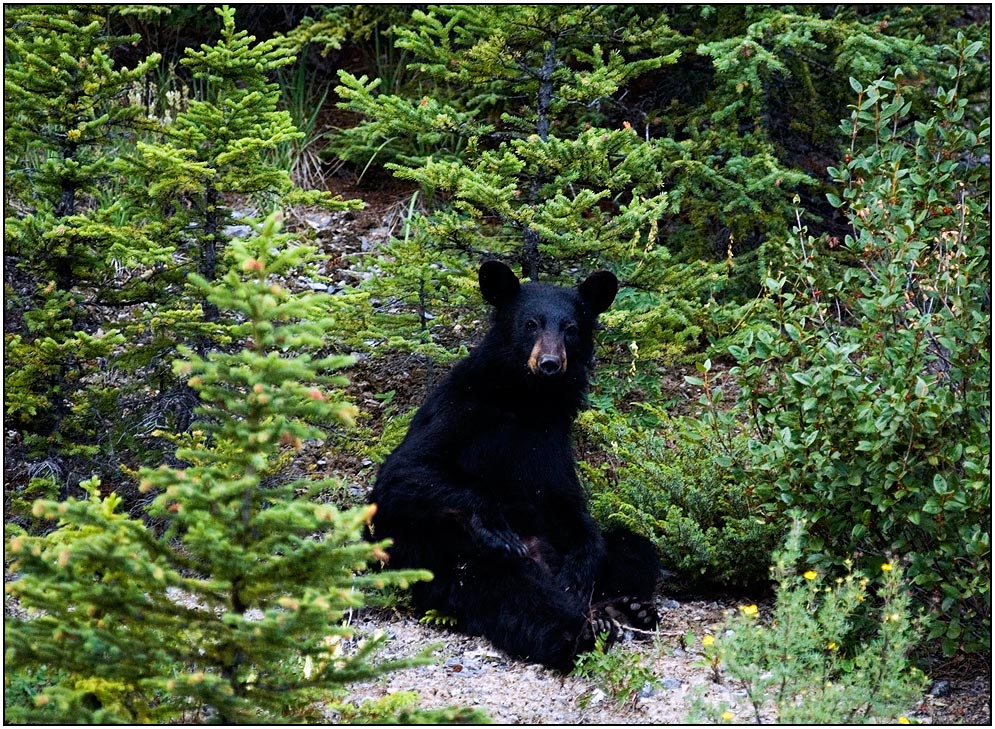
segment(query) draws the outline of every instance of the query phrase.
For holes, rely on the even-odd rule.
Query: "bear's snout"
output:
[[[538,368],[541,373],[547,375],[557,374],[561,368],[561,361],[559,357],[549,354],[547,354],[540,357],[538,364]]]
[[[529,370],[535,375],[542,376],[551,376],[561,373],[566,369],[567,361],[565,348],[561,339],[547,335],[543,335],[537,340],[533,348],[528,361]]]

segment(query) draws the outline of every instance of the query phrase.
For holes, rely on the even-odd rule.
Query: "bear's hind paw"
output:
[[[600,607],[594,607],[589,615],[581,637],[582,645],[594,647],[596,640],[600,637],[603,641],[602,650],[606,651],[618,641],[622,634],[622,627],[614,617],[611,611]]]
[[[658,623],[658,616],[653,604],[633,597],[622,597],[613,600],[603,606],[616,622],[625,623],[635,631],[637,638],[646,636],[655,629]]]

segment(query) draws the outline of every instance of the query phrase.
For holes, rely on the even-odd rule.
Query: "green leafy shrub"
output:
[[[980,44],[958,41],[947,88],[937,88],[933,115],[923,119],[910,118],[901,73],[865,87],[853,80],[858,97],[853,114],[843,127],[853,140],[845,166],[830,170],[840,189],[830,200],[845,212],[853,228],[844,240],[812,238],[799,226],[783,271],[768,276],[770,327],[757,328],[742,345],[729,348],[740,364],[736,371],[744,414],[753,430],[750,459],[742,477],[758,485],[769,503],[802,510],[809,521],[808,553],[816,568],[830,570],[850,559],[869,569],[899,553],[920,604],[930,607],[928,638],[941,639],[945,652],[983,649],[990,644],[991,432],[991,238],[990,215],[990,124],[969,124],[957,85],[966,59],[980,51]],[[829,256],[850,263],[832,283],[818,280],[819,260]]]
[[[329,707],[334,714],[337,724],[383,724],[387,723],[405,725],[430,724],[469,724],[478,725],[490,723],[489,718],[481,709],[451,708],[428,710],[419,708],[419,695],[413,691],[399,691],[358,704],[344,703],[334,703]]]
[[[645,658],[634,652],[617,647],[609,652],[604,649],[604,636],[598,636],[595,641],[595,649],[578,656],[572,675],[588,679],[609,696],[613,697],[619,706],[635,703],[644,687],[659,687],[660,681],[645,663]],[[581,698],[582,703],[591,696]]]
[[[186,347],[175,368],[199,394],[202,404],[194,431],[180,439],[176,455],[184,466],[142,469],[140,490],[151,498],[150,512],[163,528],[158,532],[119,510],[120,495],[102,495],[96,479],[86,483],[89,500],[37,501],[33,509],[36,517],[58,522],[58,528],[43,537],[8,529],[5,553],[13,559],[6,588],[26,614],[5,621],[5,674],[25,684],[33,675],[43,684],[20,694],[31,700],[7,708],[5,718],[17,722],[85,723],[199,721],[229,723],[317,719],[316,701],[347,681],[371,677],[413,661],[373,662],[373,654],[383,637],[356,642],[343,618],[377,587],[428,578],[425,572],[356,574],[383,556],[383,545],[361,539],[373,507],[364,506],[343,511],[308,498],[329,484],[284,475],[285,458],[322,434],[315,424],[340,425],[352,422],[356,408],[340,399],[345,380],[335,372],[350,362],[346,357],[312,358],[326,333],[335,326],[328,295],[294,294],[279,283],[314,252],[279,235],[278,216],[272,215],[254,238],[231,243],[226,273],[216,281],[194,280],[220,311],[241,320],[232,333],[246,349],[200,357]]]
[[[777,529],[766,517],[766,509],[752,487],[740,483],[730,466],[728,450],[745,455],[746,437],[729,435],[729,442],[720,444],[714,431],[692,420],[667,417],[664,412],[643,405],[643,419],[603,410],[587,410],[580,415],[579,424],[586,456],[579,469],[591,496],[591,511],[601,523],[624,525],[654,540],[664,568],[675,573],[679,582],[688,586],[755,586],[767,580],[770,556],[776,539]]]
[[[910,618],[909,603],[900,569],[887,562],[881,565],[882,579],[873,581],[855,572],[832,579],[812,568],[799,575],[804,563],[800,546],[802,525],[796,521],[786,543],[774,559],[773,575],[777,582],[776,603],[768,620],[761,617],[756,605],[743,606],[717,635],[703,637],[707,659],[721,677],[745,688],[750,716],[738,716],[727,707],[695,702],[689,722],[738,720],[762,723],[771,716],[778,723],[816,725],[866,723],[893,723],[904,717],[922,695],[926,685],[925,676],[908,662],[908,655],[915,646],[917,635]]]

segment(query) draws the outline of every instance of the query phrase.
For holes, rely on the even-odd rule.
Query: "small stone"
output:
[[[305,215],[304,219],[307,224],[314,229],[319,230],[327,228],[332,224],[332,216],[328,213],[315,213]]]
[[[947,696],[951,693],[952,688],[949,682],[945,680],[938,680],[933,684],[928,693],[932,696],[939,698]]]
[[[251,226],[247,225],[230,225],[224,227],[223,231],[226,236],[232,238],[249,238],[254,232]]]

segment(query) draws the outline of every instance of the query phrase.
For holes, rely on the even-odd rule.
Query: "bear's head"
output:
[[[486,261],[479,270],[479,284],[484,299],[495,307],[494,323],[486,339],[490,357],[500,357],[504,365],[543,380],[561,378],[580,379],[585,387],[593,353],[593,333],[597,317],[611,305],[618,290],[618,281],[612,272],[599,271],[592,274],[575,288],[532,282],[522,284],[508,266],[498,261]]]

